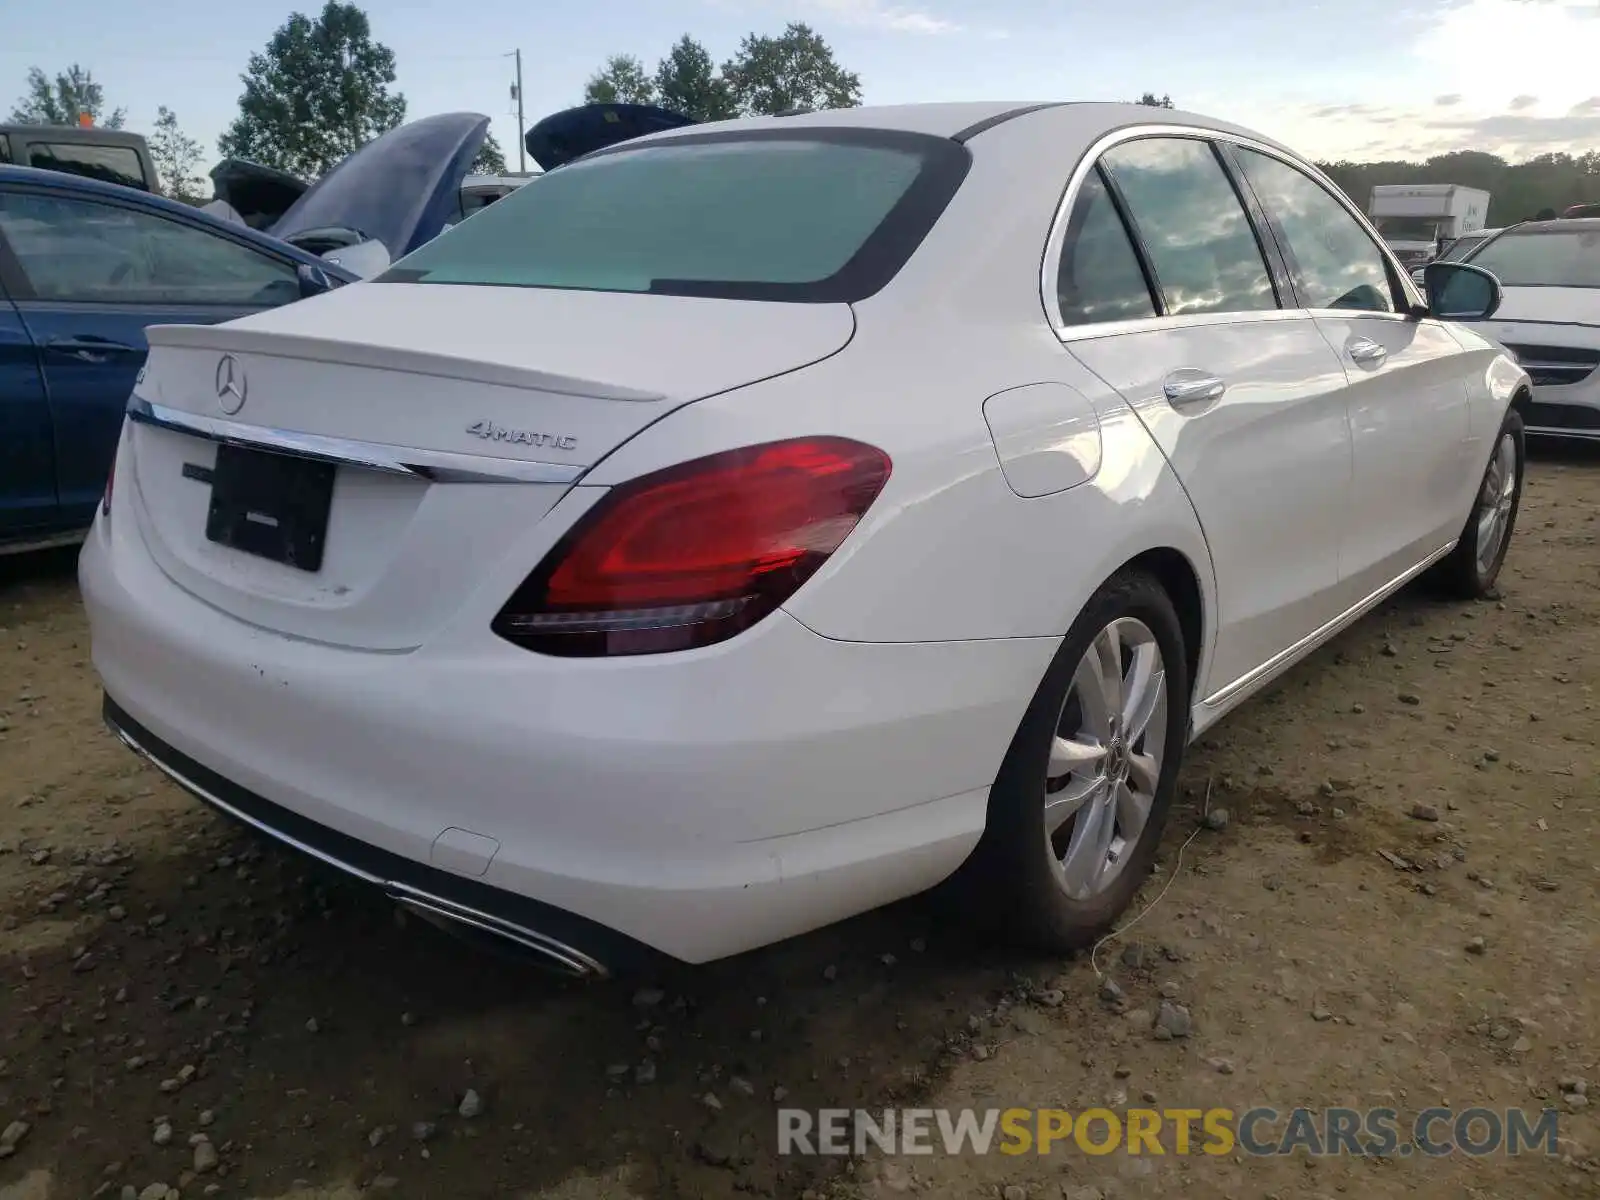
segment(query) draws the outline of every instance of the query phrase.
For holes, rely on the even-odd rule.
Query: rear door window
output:
[[[0,233],[9,245],[35,298],[42,300],[89,303],[266,306],[290,302],[300,295],[296,267],[206,230],[120,205],[34,193],[0,193]]]
[[[146,191],[150,190],[139,155],[131,147],[99,145],[89,143],[53,143],[33,141],[29,143],[29,165],[38,168],[60,171]]]
[[[1156,308],[1142,268],[1121,217],[1097,167],[1084,179],[1073,206],[1062,248],[1057,280],[1057,293],[1062,323],[1066,325],[1087,324],[1156,316]]]
[[[1125,143],[1109,150],[1100,162],[1124,198],[1137,235],[1149,259],[1168,315],[1177,316],[1276,309],[1279,305],[1269,270],[1246,210],[1210,143],[1195,138],[1151,137]]]

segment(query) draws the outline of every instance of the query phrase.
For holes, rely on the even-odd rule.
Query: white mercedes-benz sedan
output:
[[[1568,218],[1515,225],[1479,246],[1462,259],[1495,275],[1504,289],[1504,301],[1490,320],[1475,328],[1507,349],[1530,375],[1535,398],[1523,414],[1529,435],[1600,440],[1600,218]]]
[[[219,327],[157,326],[80,572],[109,725],[128,744],[208,804],[367,882],[430,919],[514,941],[573,974],[605,974],[660,955],[695,964],[764,945],[950,881],[994,927],[1048,950],[1080,946],[1112,927],[1154,862],[1186,743],[1389,594],[1425,572],[1462,598],[1491,594],[1518,513],[1529,376],[1496,345],[1447,319],[1492,316],[1499,283],[1470,264],[1432,264],[1424,299],[1357,209],[1305,160],[1262,136],[1195,116],[1121,104],[989,104],[867,108],[686,127],[603,148],[547,173],[363,283]]]

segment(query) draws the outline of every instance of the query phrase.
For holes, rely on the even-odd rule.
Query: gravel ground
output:
[[[103,733],[70,554],[0,563],[0,1200],[165,1196],[518,1198],[971,1196],[1089,1200],[1180,1194],[1188,1198],[1600,1196],[1600,1122],[1577,1084],[1600,1079],[1600,950],[1595,689],[1600,682],[1600,455],[1569,453],[1535,461],[1499,602],[1447,607],[1410,594],[1366,620],[1211,734],[1192,756],[1160,871],[1140,900],[1151,912],[1091,961],[1043,962],[970,943],[920,901],[653,985],[567,985],[410,924],[371,896],[253,841],[197,808]],[[1560,1109],[1560,1157],[1330,1160],[1055,1155],[833,1160],[779,1158],[773,1111],[778,1101],[797,1107],[920,1105],[1186,1106],[1552,1106]],[[1187,1036],[1163,1040],[1151,1029],[1163,1000],[1188,1014]]]

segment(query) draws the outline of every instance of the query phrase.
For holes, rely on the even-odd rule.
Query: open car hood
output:
[[[241,158],[227,158],[218,164],[208,173],[213,185],[214,201],[227,206],[244,224],[257,229],[267,229],[277,222],[310,187],[306,181],[286,171]]]
[[[654,105],[616,103],[582,105],[546,116],[530,128],[525,135],[525,146],[529,154],[542,169],[549,171],[594,151],[652,133],[697,124],[694,118]]]
[[[306,190],[267,232],[317,254],[348,245],[378,243],[391,261],[399,258],[436,236],[460,214],[460,187],[487,135],[490,118],[476,113],[447,113],[420,119],[392,129],[346,157]]]

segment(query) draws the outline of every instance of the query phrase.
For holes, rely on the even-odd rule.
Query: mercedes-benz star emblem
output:
[[[245,403],[247,394],[247,382],[243,369],[233,355],[227,354],[219,360],[215,375],[215,389],[219,404],[223,412],[229,415],[237,414]]]

